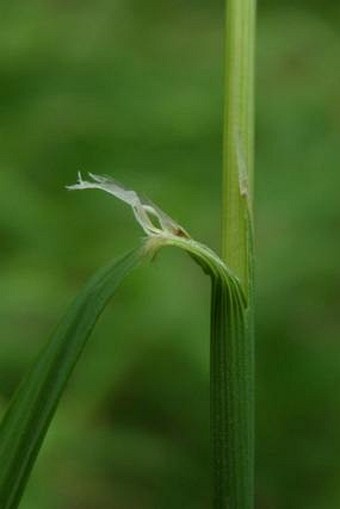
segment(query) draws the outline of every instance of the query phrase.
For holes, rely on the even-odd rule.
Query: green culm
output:
[[[212,445],[213,509],[252,509],[254,496],[253,477],[254,435],[253,424],[254,390],[253,313],[254,307],[252,198],[253,176],[253,86],[255,7],[253,0],[229,0],[227,9],[226,98],[224,141],[223,200],[223,260],[209,248],[192,239],[185,229],[153,203],[141,200],[136,192],[125,188],[110,178],[90,174],[90,179],[86,181],[79,175],[78,183],[68,188],[73,190],[100,189],[129,204],[146,237],[139,247],[100,270],[93,276],[69,309],[15,394],[0,425],[0,509],[13,509],[17,508],[49,426],[69,378],[101,313],[109,300],[129,273],[142,263],[149,262],[161,248],[171,246],[186,251],[211,279],[211,431]]]

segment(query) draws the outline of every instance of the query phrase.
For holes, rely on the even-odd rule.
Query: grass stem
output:
[[[223,258],[237,275],[246,290],[249,283],[248,214],[248,207],[251,211],[253,196],[254,136],[254,58],[255,36],[255,0],[227,0],[225,70],[226,79],[223,148],[223,185],[222,244]]]
[[[234,295],[218,285],[213,285],[212,294],[211,344],[211,420],[213,455],[213,509],[252,509],[254,505],[254,357],[253,349],[254,273],[252,209],[253,200],[254,132],[254,57],[255,35],[255,0],[227,0],[226,38],[226,57],[225,66],[226,80],[223,148],[223,176],[222,249],[224,261],[238,278],[247,300],[243,305]]]

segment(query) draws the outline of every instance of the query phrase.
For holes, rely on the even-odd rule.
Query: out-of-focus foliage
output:
[[[78,169],[110,174],[147,194],[182,222],[195,237],[219,248],[220,204],[223,18],[223,2],[131,0],[65,1],[12,0],[3,2],[0,23],[0,406],[3,410],[12,392],[74,295],[96,267],[133,246],[140,233],[125,208],[99,193],[70,194],[62,186],[73,183]],[[338,262],[340,210],[339,206],[340,48],[338,2],[261,1],[259,7],[257,74],[257,217],[258,253],[257,360],[257,488],[259,509],[327,509],[340,506],[340,327],[338,318],[340,271]],[[53,425],[21,509],[81,509],[210,508],[208,344],[209,281],[181,254],[163,253],[150,268],[132,276],[101,321],[76,372]]]

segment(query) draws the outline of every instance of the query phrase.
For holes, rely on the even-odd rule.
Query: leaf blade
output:
[[[78,296],[33,366],[18,389],[0,425],[0,508],[5,509],[15,509],[18,505],[38,453],[67,382],[83,350],[96,322],[107,303],[127,274],[141,263],[147,255],[143,247],[129,253],[100,271],[93,277]]]

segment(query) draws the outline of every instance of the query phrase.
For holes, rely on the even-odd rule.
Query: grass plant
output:
[[[226,13],[225,82],[225,103],[223,147],[223,198],[222,221],[222,247],[223,259],[239,278],[240,284],[246,296],[244,313],[245,325],[242,334],[233,334],[233,326],[223,338],[218,335],[215,341],[212,329],[211,358],[211,408],[214,467],[214,507],[220,509],[249,509],[253,507],[254,489],[254,254],[253,203],[254,169],[254,61],[256,9],[255,0],[228,0]],[[227,321],[233,319],[233,312],[226,309],[224,315],[218,319]],[[240,318],[234,317],[236,324]]]
[[[255,9],[253,0],[230,0],[228,4],[227,27],[226,73],[227,79],[224,141],[223,222],[223,260],[209,248],[192,239],[185,229],[155,205],[141,199],[136,192],[125,188],[111,179],[90,174],[90,180],[84,181],[80,174],[78,183],[69,189],[100,189],[113,195],[129,205],[146,236],[141,246],[98,272],[87,284],[61,322],[18,389],[0,426],[0,508],[15,509],[19,503],[38,453],[65,387],[98,318],[110,298],[127,275],[141,263],[148,261],[163,247],[172,246],[187,252],[211,278],[212,286],[211,313],[211,422],[213,477],[213,509],[252,509],[253,503],[253,269],[252,189],[253,185],[253,64]]]

